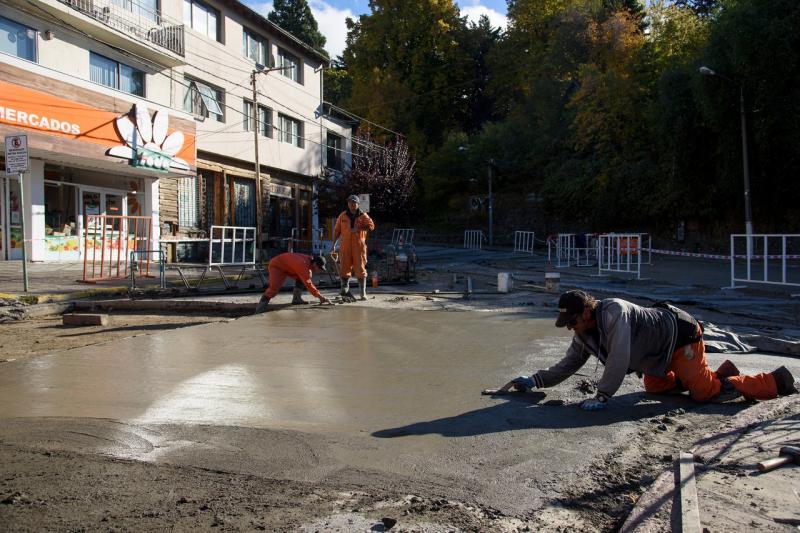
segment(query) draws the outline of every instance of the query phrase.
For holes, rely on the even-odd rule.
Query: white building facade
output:
[[[192,255],[191,238],[205,238],[211,225],[257,226],[255,148],[258,144],[264,247],[277,252],[287,248],[292,237],[295,248],[314,249],[318,225],[315,209],[315,185],[329,165],[350,166],[350,126],[322,114],[322,71],[327,59],[245,6],[236,1],[152,0],[0,0],[0,136],[26,134],[31,148],[32,169],[24,178],[26,235],[20,235],[19,183],[14,175],[0,179],[0,260],[20,258],[22,242],[26,242],[31,261],[78,260],[99,232],[89,226],[98,215],[146,216],[152,221],[148,236],[153,250],[172,240],[170,256]],[[255,104],[252,81],[255,76]]]

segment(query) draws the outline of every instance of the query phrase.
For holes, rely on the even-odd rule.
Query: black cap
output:
[[[585,292],[581,290],[571,290],[562,294],[559,300],[559,314],[555,324],[556,327],[563,327],[567,325],[569,321],[579,314],[583,312],[586,302],[590,300],[590,296]]]
[[[320,269],[325,270],[327,262],[325,257],[323,256],[315,256],[312,258],[312,262],[316,264]]]

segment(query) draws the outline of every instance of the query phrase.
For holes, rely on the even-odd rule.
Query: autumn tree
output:
[[[370,194],[370,211],[384,220],[401,221],[406,220],[412,208],[413,193],[416,169],[416,161],[410,154],[408,145],[402,137],[384,141],[377,140],[369,129],[365,129],[354,136],[352,142],[352,168],[341,177],[331,177],[323,182],[321,197],[327,199],[323,209],[331,214],[338,213],[345,204],[347,196],[354,194]]]

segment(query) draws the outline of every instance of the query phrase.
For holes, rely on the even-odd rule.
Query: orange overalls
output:
[[[346,279],[351,276],[351,272],[358,279],[365,279],[367,275],[366,269],[367,257],[366,239],[368,231],[373,231],[376,226],[368,214],[362,213],[351,219],[347,210],[339,215],[335,224],[333,236],[334,242],[340,237],[340,277]]]
[[[265,296],[270,299],[276,295],[283,285],[287,277],[294,279],[302,283],[314,297],[318,298],[320,294],[312,281],[312,276],[311,267],[312,257],[304,254],[287,252],[279,255],[270,260],[268,268],[269,276],[269,286],[265,292]]]
[[[721,381],[709,367],[706,361],[704,343],[702,339],[697,342],[676,349],[673,354],[671,362],[665,377],[660,377],[645,375],[644,380],[645,391],[652,393],[661,393],[670,391],[681,385],[690,392],[692,399],[699,401],[708,401],[721,392]],[[748,400],[764,400],[773,399],[778,396],[777,385],[773,374],[764,372],[753,376],[741,375],[726,378],[729,383]]]

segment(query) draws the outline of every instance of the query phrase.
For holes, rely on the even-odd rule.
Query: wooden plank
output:
[[[679,459],[679,483],[678,490],[680,506],[680,531],[683,533],[701,533],[702,529],[700,521],[694,464],[694,455],[690,453],[681,452]]]

